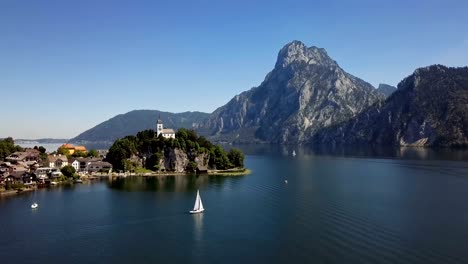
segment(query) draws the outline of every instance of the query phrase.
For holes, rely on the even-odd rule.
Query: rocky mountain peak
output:
[[[316,47],[315,46],[309,47],[305,46],[305,44],[299,41],[295,40],[285,45],[279,52],[275,68],[284,68],[291,64],[296,63],[314,64],[318,64],[326,66],[337,66],[337,64],[334,60],[329,57],[325,49]]]
[[[293,41],[282,48],[278,54],[278,59],[274,68],[260,85],[237,96],[224,106],[217,109],[205,123],[203,127],[212,138],[220,141],[253,142],[258,141],[274,143],[301,144],[308,141],[316,131],[322,128],[348,120],[382,98],[372,85],[344,71],[334,60],[330,58],[325,50],[314,46],[310,47],[299,41]]]
[[[327,144],[364,145],[368,144],[408,146],[468,147],[468,67],[454,68],[441,65],[433,65],[415,70],[413,74],[407,77],[398,84],[398,90],[384,102],[380,102],[373,105],[353,118],[336,126],[324,129],[315,135],[314,143]]]
[[[386,84],[381,84],[383,83],[379,84],[378,89],[377,87],[377,92],[381,93],[383,96],[387,97],[391,95],[391,94],[397,90],[397,88],[393,86]]]
[[[398,85],[398,89],[401,90],[405,89],[409,89],[413,90],[418,88],[422,79],[430,79],[438,75],[443,75],[447,70],[448,72],[449,68],[443,65],[437,64],[433,65],[419,68],[414,71],[413,74],[403,79]]]

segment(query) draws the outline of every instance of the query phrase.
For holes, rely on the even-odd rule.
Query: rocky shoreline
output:
[[[194,175],[189,173],[183,172],[149,172],[147,173],[122,173],[100,174],[95,174],[94,177],[102,178],[103,177],[145,177],[168,176],[183,176]],[[252,171],[246,168],[240,168],[242,169],[236,168],[238,169],[220,170],[208,170],[208,173],[196,174],[197,175],[222,176],[245,176],[250,174]]]

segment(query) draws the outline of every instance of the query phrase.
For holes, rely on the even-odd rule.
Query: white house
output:
[[[66,156],[64,155],[57,155],[53,154],[55,155],[49,155],[48,158],[48,167],[55,168],[61,168],[68,165],[68,161]]]
[[[157,121],[156,128],[157,136],[161,135],[165,138],[175,138],[175,133],[173,129],[164,129],[163,126],[162,120],[158,119]]]
[[[112,166],[109,162],[99,161],[92,161],[88,164],[88,168],[87,169],[90,173],[102,171],[111,172]]]
[[[70,160],[69,161],[69,165],[71,165],[75,170],[77,173],[80,169],[80,161],[77,159],[72,159]]]

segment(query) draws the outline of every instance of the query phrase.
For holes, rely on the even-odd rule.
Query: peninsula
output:
[[[244,155],[241,151],[233,148],[226,152],[221,146],[213,144],[204,137],[197,135],[196,131],[181,128],[176,132],[172,129],[164,127],[162,120],[158,119],[156,126],[156,130],[151,129],[138,132],[135,136],[131,135],[118,139],[112,144],[106,157],[106,160],[111,163],[115,172],[127,172],[139,174],[155,174],[153,173],[168,174],[195,173],[200,174],[205,173],[225,175],[247,175],[249,171],[244,168]]]

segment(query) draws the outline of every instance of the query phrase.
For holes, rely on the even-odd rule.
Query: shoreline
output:
[[[83,182],[79,183],[69,180],[57,182],[57,185],[74,184],[81,184],[87,182],[92,182],[95,180],[106,178],[123,177],[123,178],[130,177],[147,177],[170,176],[194,176],[192,175],[201,176],[205,175],[208,176],[237,177],[244,176],[251,174],[251,170],[246,168],[243,169],[219,170],[210,170],[206,173],[197,174],[195,173],[175,172],[155,173],[157,172],[147,173],[137,173],[115,174],[97,174],[83,177]],[[25,193],[36,191],[38,188],[38,186],[32,186],[30,187],[21,189],[21,191],[17,190],[0,190],[0,198],[16,196]],[[52,185],[47,187],[54,187]]]
[[[242,169],[220,170],[210,170],[206,173],[202,173],[196,174],[198,173],[175,172],[165,172],[131,173],[123,173],[115,174],[117,173],[105,174],[95,174],[91,176],[96,178],[113,177],[146,177],[169,176],[189,176],[194,175],[203,176],[201,175],[216,176],[245,176],[251,174],[251,170],[246,168]]]
[[[37,188],[38,187],[33,187],[31,188],[25,188],[20,191],[18,190],[4,190],[0,191],[0,197],[8,197],[18,195],[22,195],[20,194],[31,192],[36,190]]]

